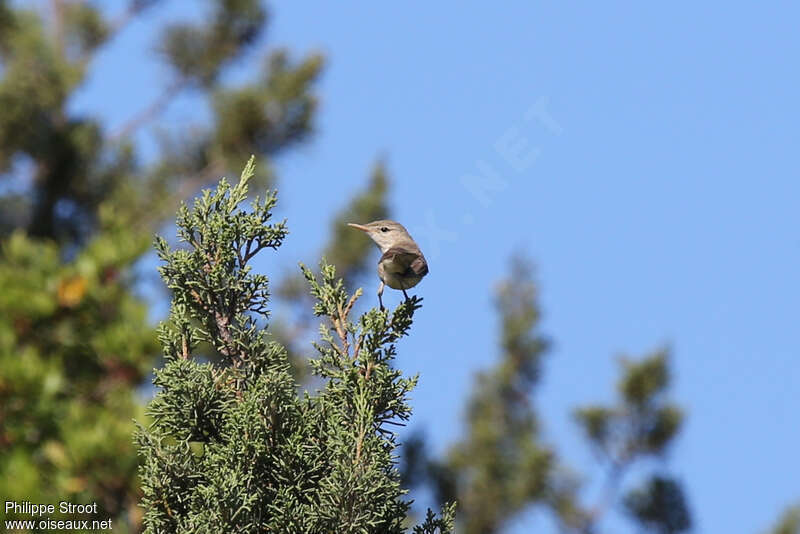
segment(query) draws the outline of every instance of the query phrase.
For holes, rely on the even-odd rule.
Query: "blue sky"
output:
[[[576,405],[613,400],[619,353],[638,355],[665,345],[672,347],[675,378],[671,396],[688,410],[688,422],[665,464],[685,482],[697,532],[761,532],[786,505],[800,500],[800,427],[797,423],[798,319],[800,256],[800,163],[798,159],[798,4],[682,3],[654,6],[641,3],[431,2],[392,3],[354,2],[348,4],[288,2],[275,5],[266,45],[285,45],[298,54],[321,49],[330,61],[319,86],[318,133],[311,143],[278,160],[282,213],[289,217],[292,235],[281,253],[286,266],[308,256],[325,241],[329,216],[363,185],[373,160],[384,155],[393,178],[391,201],[394,214],[422,244],[432,272],[417,289],[426,300],[411,337],[400,345],[399,366],[422,377],[414,396],[415,424],[425,427],[439,452],[461,431],[461,409],[476,372],[491,365],[496,354],[496,321],[489,296],[494,282],[505,274],[510,254],[521,249],[536,261],[544,319],[541,330],[554,341],[536,400],[547,440],[557,445],[568,461],[591,476],[601,475],[569,415]],[[175,17],[202,16],[195,2],[171,0],[131,26],[93,64],[97,72],[74,102],[75,109],[101,115],[112,130],[134,109],[142,108],[169,80],[151,51],[154,28]],[[164,119],[174,124],[202,121],[206,114],[191,94],[168,109]],[[553,531],[547,519],[526,517],[541,532]],[[245,65],[232,74],[235,80],[249,76]],[[605,531],[622,524],[612,517]]]

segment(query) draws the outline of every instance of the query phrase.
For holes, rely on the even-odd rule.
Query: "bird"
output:
[[[347,223],[352,227],[363,231],[373,240],[380,250],[382,255],[378,262],[377,271],[381,282],[377,293],[381,310],[383,310],[382,295],[386,284],[393,289],[401,289],[407,301],[409,297],[406,290],[416,286],[429,271],[427,262],[421,250],[404,226],[393,220],[378,220],[365,224]]]

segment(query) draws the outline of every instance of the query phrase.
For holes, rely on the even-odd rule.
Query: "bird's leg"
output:
[[[405,289],[403,287],[402,291],[405,297],[406,301],[410,300],[409,299],[409,298],[408,294],[407,294]]]
[[[385,309],[383,304],[382,301],[382,294],[384,290],[385,284],[382,280],[379,286],[377,294],[378,296],[380,308],[383,311]]]

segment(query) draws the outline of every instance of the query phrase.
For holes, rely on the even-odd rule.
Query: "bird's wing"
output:
[[[423,276],[428,273],[428,267],[425,258],[418,252],[400,246],[396,246],[387,250],[382,256],[379,261],[391,272],[400,273],[404,273],[409,270],[418,276]]]
[[[410,268],[419,276],[424,276],[428,274],[429,270],[428,265],[425,259],[422,255],[418,255],[416,259],[410,263]]]

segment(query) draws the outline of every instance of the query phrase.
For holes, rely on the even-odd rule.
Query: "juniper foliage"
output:
[[[314,394],[299,393],[284,346],[270,339],[265,327],[269,296],[267,276],[253,273],[249,262],[263,248],[277,249],[287,234],[286,222],[270,223],[275,192],[253,202],[250,210],[241,210],[254,169],[252,158],[235,187],[222,180],[214,191],[205,191],[191,209],[183,205],[178,214],[178,233],[186,248],[172,249],[162,237],[155,242],[159,257],[165,262],[160,273],[174,294],[170,317],[159,329],[166,364],[155,372],[154,384],[161,388],[147,410],[153,421],[148,428],[139,427],[137,439],[142,460],[141,473],[146,532],[198,532],[397,533],[406,531],[409,507],[396,465],[397,438],[392,429],[412,415],[407,396],[417,381],[392,367],[398,340],[408,334],[421,299],[412,298],[390,313],[371,309],[354,321],[349,318],[361,289],[350,296],[332,266],[322,262],[319,276],[300,265],[315,300],[314,314],[324,318],[311,369],[322,385]],[[417,534],[451,533],[455,506],[448,505],[440,518],[429,512],[425,522],[414,529]],[[224,357],[219,361],[204,361],[198,349],[209,345]]]

